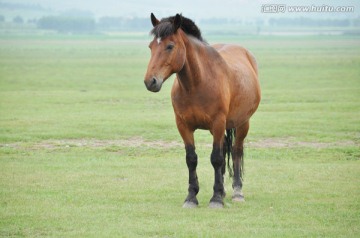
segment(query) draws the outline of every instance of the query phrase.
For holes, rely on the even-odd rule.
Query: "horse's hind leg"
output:
[[[224,205],[223,199],[225,195],[223,180],[224,164],[224,156],[223,152],[225,124],[225,119],[223,120],[218,120],[217,123],[214,123],[214,127],[210,130],[213,135],[213,149],[211,155],[211,162],[213,166],[215,178],[213,190],[214,191],[213,196],[210,201],[209,207],[214,208],[222,208]]]
[[[233,148],[233,168],[234,172],[233,179],[233,186],[234,192],[232,198],[233,201],[240,202],[245,201],[244,196],[242,192],[242,184],[243,162],[243,151],[244,147],[243,147],[245,136],[246,138],[249,128],[249,121],[246,122],[246,123],[236,129],[236,135],[235,144]]]

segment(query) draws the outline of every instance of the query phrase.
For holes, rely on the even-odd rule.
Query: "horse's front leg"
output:
[[[195,152],[195,147],[192,145],[187,145],[185,146],[186,152],[186,162],[188,167],[189,175],[189,179],[188,196],[187,196],[183,205],[184,208],[190,208],[197,207],[198,205],[198,201],[196,197],[199,191],[199,186],[198,179],[196,171],[197,163],[197,155]]]
[[[214,191],[213,196],[210,201],[209,207],[214,208],[222,208],[224,205],[223,199],[225,195],[223,176],[223,171],[225,160],[223,152],[223,146],[225,127],[225,122],[223,123],[218,123],[218,125],[211,130],[214,139],[213,143],[213,147],[211,155],[211,162],[214,169],[214,175],[215,177],[213,191]]]
[[[189,180],[188,194],[183,205],[184,208],[193,208],[198,206],[198,201],[196,197],[199,191],[199,185],[196,170],[198,159],[196,152],[195,154],[194,135],[194,131],[189,129],[181,120],[177,119],[177,125],[179,132],[181,135],[185,145],[186,155],[186,163],[188,168],[189,174]]]

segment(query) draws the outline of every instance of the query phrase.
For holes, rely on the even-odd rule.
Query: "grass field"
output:
[[[223,210],[213,210],[206,207],[212,194],[213,170],[210,161],[211,137],[207,131],[198,131],[196,137],[199,160],[198,172],[200,185],[199,208],[190,210],[180,208],[187,193],[187,170],[184,150],[175,125],[170,99],[170,90],[173,78],[168,80],[159,94],[152,94],[145,89],[143,78],[150,52],[147,47],[149,37],[141,35],[122,35],[110,37],[40,36],[0,36],[0,236],[21,237],[55,236],[60,237],[332,237],[360,237],[360,38],[347,36],[271,37],[254,37],[230,38],[213,36],[208,39],[209,43],[228,42],[240,44],[250,49],[258,59],[263,97],[258,112],[254,115],[246,145],[244,191],[247,202],[235,205],[228,194]],[[226,179],[226,189],[231,195],[231,181]]]

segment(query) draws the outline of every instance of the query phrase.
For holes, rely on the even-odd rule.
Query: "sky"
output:
[[[209,0],[205,1],[187,0],[132,0],[69,0],[64,0],[60,1],[52,0],[29,0],[34,2],[38,2],[45,6],[46,5],[56,9],[64,9],[75,8],[92,11],[97,16],[105,15],[120,16],[132,16],[143,17],[147,16],[152,12],[157,15],[162,16],[174,15],[176,13],[182,13],[189,16],[195,17],[197,16],[202,18],[223,17],[229,16],[231,18],[239,16],[243,14],[256,14],[259,10],[260,12],[259,3],[263,1],[239,0]],[[244,9],[243,5],[246,6]]]
[[[318,18],[337,18],[360,17],[360,1],[356,0],[261,0],[169,0],[60,0],[0,0],[0,2],[19,2],[27,4],[33,3],[38,4],[45,8],[50,8],[56,11],[65,11],[71,9],[77,9],[93,12],[95,17],[108,16],[143,17],[148,17],[152,11],[159,18],[166,17],[177,13],[181,13],[185,16],[193,18],[231,18],[236,19],[274,17],[291,17],[306,16]],[[269,5],[280,4],[288,6],[309,6],[313,5],[320,6],[354,6],[354,12],[348,13],[331,13],[327,12],[309,13],[291,13],[287,11],[280,13],[266,13],[262,12],[263,6]]]

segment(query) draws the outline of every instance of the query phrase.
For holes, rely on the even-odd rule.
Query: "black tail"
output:
[[[224,157],[225,161],[227,156],[227,165],[230,177],[233,177],[233,170],[231,165],[230,164],[230,160],[232,156],[233,139],[235,135],[237,129],[233,128],[231,129],[226,130],[226,133],[224,143]]]

